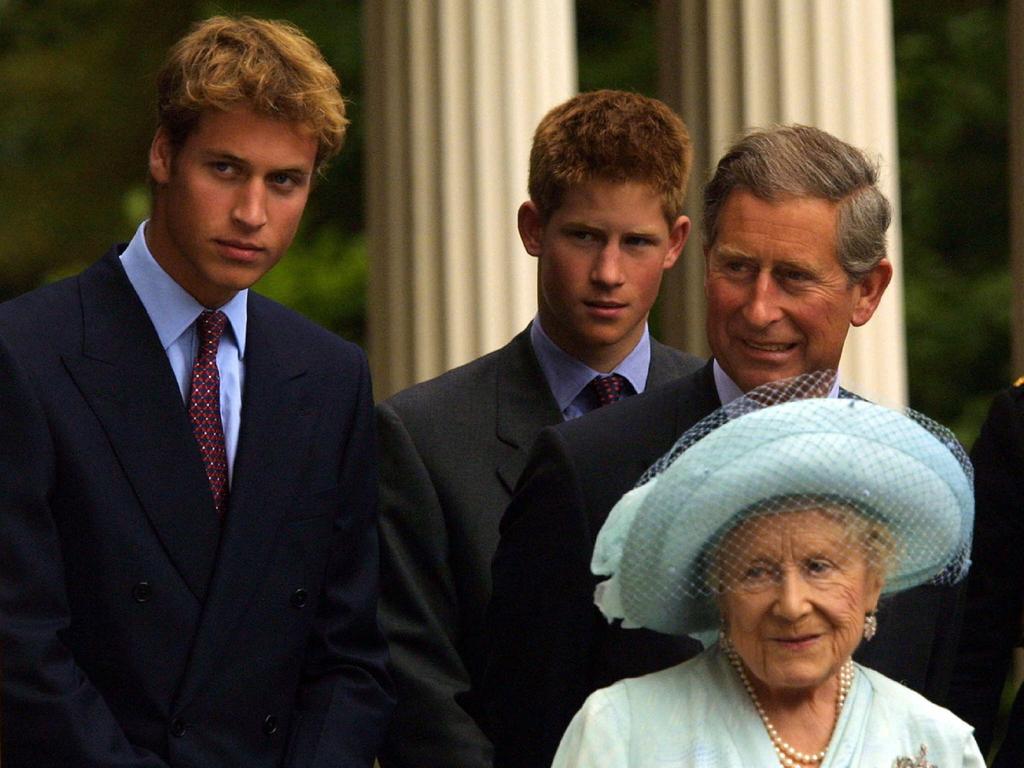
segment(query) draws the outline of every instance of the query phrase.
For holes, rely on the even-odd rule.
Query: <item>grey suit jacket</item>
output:
[[[491,765],[491,747],[475,720],[479,713],[469,690],[482,676],[483,654],[481,639],[483,613],[490,594],[490,563],[498,542],[498,522],[525,465],[531,443],[542,428],[563,420],[534,354],[527,328],[503,348],[434,379],[406,390],[377,406],[381,493],[382,577],[381,622],[390,643],[400,704],[379,760],[385,768],[442,766],[479,767]],[[648,387],[657,386],[698,368],[702,361],[653,341]]]

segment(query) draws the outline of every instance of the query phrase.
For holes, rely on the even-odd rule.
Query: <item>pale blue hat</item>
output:
[[[726,422],[709,432],[706,422],[694,428],[707,433],[694,442],[686,435],[679,441],[689,447],[670,455],[615,505],[598,536],[591,565],[594,574],[611,577],[597,586],[596,604],[609,619],[622,618],[625,626],[640,626],[670,634],[691,634],[716,629],[719,621],[714,592],[707,582],[708,557],[727,532],[772,500],[801,498],[838,501],[883,524],[896,540],[898,556],[888,565],[883,595],[928,582],[956,583],[967,573],[973,522],[973,490],[969,459],[951,433],[920,414],[899,412],[858,399],[807,399],[762,407],[763,398],[748,399],[732,406],[728,412],[717,412],[708,421]]]

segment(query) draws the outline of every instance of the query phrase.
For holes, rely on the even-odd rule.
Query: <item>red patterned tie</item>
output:
[[[217,349],[228,318],[221,312],[206,310],[196,320],[199,347],[193,366],[188,410],[195,437],[201,452],[216,510],[220,515],[226,511],[228,497],[228,481],[225,443],[220,408],[219,371],[217,365]]]
[[[618,401],[627,394],[626,389],[626,379],[621,375],[614,373],[607,376],[596,376],[588,385],[596,395],[598,402],[598,407],[602,407]]]

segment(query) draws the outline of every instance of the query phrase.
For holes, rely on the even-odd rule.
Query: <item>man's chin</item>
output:
[[[744,392],[748,392],[760,386],[800,375],[806,371],[796,366],[780,366],[769,368],[743,369],[735,376],[726,371],[737,385]]]

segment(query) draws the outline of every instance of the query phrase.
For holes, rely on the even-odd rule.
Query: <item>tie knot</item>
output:
[[[224,331],[227,321],[226,315],[219,310],[204,310],[196,320],[197,332],[200,346],[205,347],[209,345],[216,347]]]
[[[595,394],[598,401],[598,408],[615,402],[622,398],[626,393],[627,380],[622,376],[616,373],[606,376],[596,376],[588,385]]]

